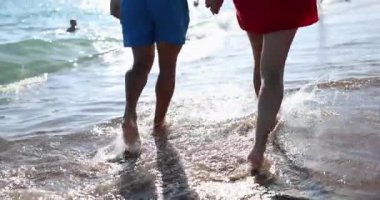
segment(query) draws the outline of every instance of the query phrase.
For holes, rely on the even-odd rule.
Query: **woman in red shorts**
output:
[[[294,37],[298,28],[310,25],[318,21],[318,16],[316,0],[233,0],[237,11],[237,16],[240,27],[248,33],[252,49],[255,62],[254,71],[254,85],[256,94],[258,97],[258,107],[256,133],[255,143],[253,148],[248,157],[251,166],[254,173],[258,171],[263,163],[268,135],[274,127],[276,122],[276,117],[281,105],[283,97],[283,82],[284,68],[288,53]],[[223,4],[223,0],[206,0],[206,6],[209,7],[213,14],[217,14]]]

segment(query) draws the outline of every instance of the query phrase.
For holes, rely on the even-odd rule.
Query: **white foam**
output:
[[[229,11],[223,13],[216,16],[212,16],[209,14],[199,13],[191,18],[194,21],[190,26],[187,36],[188,40],[184,46],[180,57],[180,61],[189,62],[201,59],[215,55],[219,50],[223,49],[226,38],[231,33],[238,30],[234,12],[233,11]],[[205,10],[201,10],[204,12],[210,12]]]
[[[315,106],[315,108],[311,105],[319,105],[323,104],[316,97],[316,93],[318,90],[316,86],[310,85],[306,85],[297,92],[286,97],[283,102],[281,109],[281,115],[286,121],[295,125],[295,124],[299,127],[305,127],[309,126],[309,123],[305,123],[305,120],[310,119],[321,118],[322,113],[319,106]],[[313,121],[308,121],[311,122]]]
[[[116,133],[116,136],[114,140],[109,144],[104,147],[100,148],[94,157],[93,160],[103,162],[114,158],[123,153],[126,148],[126,147],[123,141],[122,134],[118,134]],[[94,131],[94,132],[101,135],[106,134],[105,132],[113,132],[113,133],[117,132],[121,132],[121,131],[114,128],[101,129],[95,126]]]
[[[17,82],[8,84],[6,85],[0,85],[0,92],[5,93],[14,93],[18,94],[22,90],[37,86],[41,85],[48,80],[48,73],[44,73],[43,75],[30,78],[27,78]]]

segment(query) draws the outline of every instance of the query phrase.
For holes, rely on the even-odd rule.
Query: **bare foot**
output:
[[[141,147],[141,143],[136,122],[132,120],[126,120],[122,122],[123,137],[124,141],[124,142],[127,146],[125,153],[126,154],[138,155],[140,153]]]
[[[259,173],[260,169],[262,166],[264,159],[264,155],[257,152],[254,150],[252,150],[248,157],[248,160],[251,166],[251,174],[253,175],[257,175]]]

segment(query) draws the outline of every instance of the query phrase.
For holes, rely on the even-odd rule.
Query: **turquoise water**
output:
[[[206,199],[279,199],[283,198],[338,199],[376,199],[379,195],[380,109],[379,105],[380,83],[380,27],[375,25],[380,19],[380,3],[375,0],[338,1],[326,0],[321,4],[319,23],[298,32],[289,56],[285,77],[286,94],[281,113],[284,122],[277,130],[268,149],[268,157],[271,164],[268,170],[273,178],[263,184],[248,175],[244,169],[246,156],[252,146],[255,125],[256,105],[252,83],[252,55],[246,35],[238,27],[232,5],[229,1],[220,16],[211,16],[206,9],[193,7],[190,1],[191,23],[186,43],[179,59],[176,91],[168,114],[171,132],[168,142],[157,141],[150,135],[155,101],[154,87],[158,72],[156,62],[139,103],[139,121],[144,149],[139,161],[120,164],[106,161],[122,152],[123,146],[120,136],[120,119],[124,105],[124,73],[132,64],[131,50],[123,48],[119,22],[108,15],[108,1],[83,0],[41,1],[2,0],[1,4],[0,27],[0,198],[7,199],[39,197],[58,199],[78,198],[175,199],[180,197]],[[79,31],[74,34],[65,32],[71,18],[78,20]]]
[[[24,1],[11,1],[7,0],[2,2],[2,11],[0,14],[1,25],[0,48],[1,71],[0,80],[0,84],[6,84],[47,73],[53,73],[66,68],[71,68],[81,61],[116,48],[116,44],[120,41],[120,36],[117,25],[107,14],[106,6],[105,2],[101,4],[94,1],[36,1],[32,0]],[[76,34],[70,34],[65,32],[71,18],[78,19],[81,31]]]

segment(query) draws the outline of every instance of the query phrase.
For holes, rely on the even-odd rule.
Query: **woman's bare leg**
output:
[[[248,32],[248,36],[250,41],[253,53],[254,59],[254,70],[253,81],[256,97],[258,97],[261,85],[260,67],[261,61],[262,47],[263,39],[263,35],[261,34],[257,34]]]
[[[268,137],[268,135],[274,126],[276,121],[276,117],[282,102],[284,89],[283,82],[284,68],[288,53],[297,29],[293,29],[289,30],[285,30],[264,34],[263,39],[263,48],[261,58],[261,75],[262,79],[261,83],[261,87],[258,100],[258,112],[255,142],[254,147],[248,158],[252,166],[252,170],[257,170],[261,167]]]

